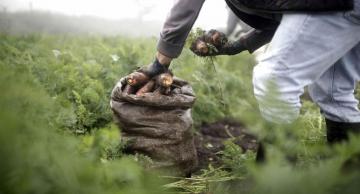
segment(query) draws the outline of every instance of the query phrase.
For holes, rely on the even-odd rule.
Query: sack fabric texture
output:
[[[140,154],[150,157],[152,160],[150,167],[164,171],[168,174],[180,176],[187,176],[197,167],[197,156],[191,129],[193,122],[191,114],[191,110],[196,98],[192,88],[188,82],[175,78],[172,86],[172,91],[169,96],[150,93],[140,96],[129,94],[123,92],[126,82],[123,77],[116,85],[112,91],[110,104],[113,112],[115,121],[121,129],[122,140],[126,142],[126,146],[125,150],[127,153]]]

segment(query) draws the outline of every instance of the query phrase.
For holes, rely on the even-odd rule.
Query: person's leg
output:
[[[354,95],[354,91],[357,83],[360,79],[360,44],[359,44],[350,51],[330,68],[313,84],[308,87],[310,96],[320,107],[322,112],[326,118],[334,121],[341,122],[360,122],[360,113],[358,107],[358,101]]]
[[[330,144],[331,143],[347,139],[349,131],[360,131],[360,112],[358,108],[358,101],[353,94],[357,83],[360,79],[360,44],[359,44],[350,51],[325,72],[315,83],[309,86],[309,93],[314,102],[318,104],[321,109],[322,114],[325,116],[327,128],[327,138]]]
[[[264,118],[269,121],[279,123],[290,123],[296,119],[299,113],[300,105],[300,96],[303,92],[304,86],[311,84],[320,78],[331,66],[360,42],[360,19],[356,20],[360,15],[360,0],[355,0],[356,4],[356,9],[351,16],[351,20],[347,17],[352,14],[344,13],[308,14],[284,14],[283,18],[265,55],[254,69],[253,75],[254,93],[258,101],[260,110]]]

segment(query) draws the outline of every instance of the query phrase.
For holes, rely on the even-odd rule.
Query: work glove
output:
[[[228,41],[228,40],[225,34],[216,30],[210,30],[210,31],[199,37],[194,41],[193,41],[191,45],[190,50],[196,54],[196,55],[204,57],[206,56],[227,55],[234,55],[246,50],[246,49],[242,43],[242,39],[236,40],[238,41],[232,42]]]
[[[143,86],[151,80],[156,76],[164,73],[168,73],[172,76],[172,72],[168,69],[168,65],[164,65],[160,63],[158,59],[156,58],[153,63],[152,63],[147,66],[140,68],[137,70],[126,76],[126,77],[123,81],[124,86],[125,85],[127,84],[133,87],[128,87],[128,91],[126,93],[132,94],[136,91],[133,90],[138,89]]]
[[[158,75],[169,71],[168,68],[169,65],[167,65],[161,64],[157,58],[155,58],[154,62],[150,64],[147,66],[141,68],[136,71],[144,74],[150,78],[154,77]]]

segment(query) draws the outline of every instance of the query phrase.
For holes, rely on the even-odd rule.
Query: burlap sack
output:
[[[122,92],[126,83],[123,77],[113,89],[111,97],[111,106],[115,120],[121,129],[122,137],[127,143],[126,150],[135,153],[139,153],[150,157],[154,163],[152,167],[167,171],[174,175],[186,176],[197,166],[197,157],[192,135],[191,130],[193,121],[191,114],[191,108],[195,101],[195,96],[191,86],[185,81],[175,78],[172,87],[172,94],[168,96],[148,93],[143,96],[129,95]]]

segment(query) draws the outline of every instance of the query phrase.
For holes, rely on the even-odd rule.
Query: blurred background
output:
[[[270,128],[261,119],[252,86],[252,70],[257,61],[247,51],[235,56],[219,56],[215,58],[197,58],[190,50],[191,36],[178,59],[172,61],[171,69],[175,75],[188,81],[195,91],[197,100],[192,110],[194,136],[201,165],[191,178],[171,177],[161,177],[155,172],[146,170],[146,166],[152,164],[151,158],[143,154],[129,155],[125,150],[127,142],[121,139],[121,129],[114,123],[109,101],[112,89],[120,78],[154,60],[157,39],[164,20],[175,0],[0,0],[0,193],[19,194],[64,194],[68,193],[85,194],[160,194],[164,193],[199,194],[231,194],[235,193],[256,194],[264,193],[269,194],[357,194],[360,190],[360,137],[351,137],[349,142],[331,147],[326,144],[325,122],[317,106],[304,95],[299,123],[295,126],[283,128]],[[246,30],[221,0],[206,0],[195,26],[206,30],[221,29],[234,38]],[[275,142],[268,148],[269,162],[264,165],[254,165],[255,153],[249,148],[257,143],[252,134],[271,137]],[[360,99],[360,88],[355,91],[357,99]],[[297,161],[291,160],[288,156],[296,156]]]
[[[20,34],[37,32],[46,33],[79,33],[109,35],[150,36],[158,36],[158,35],[166,16],[175,0],[75,0],[0,0],[0,32]],[[200,27],[205,29],[218,28],[225,28],[228,17],[228,11],[226,7],[225,1],[213,0],[207,0],[204,5],[203,9],[194,27]]]

